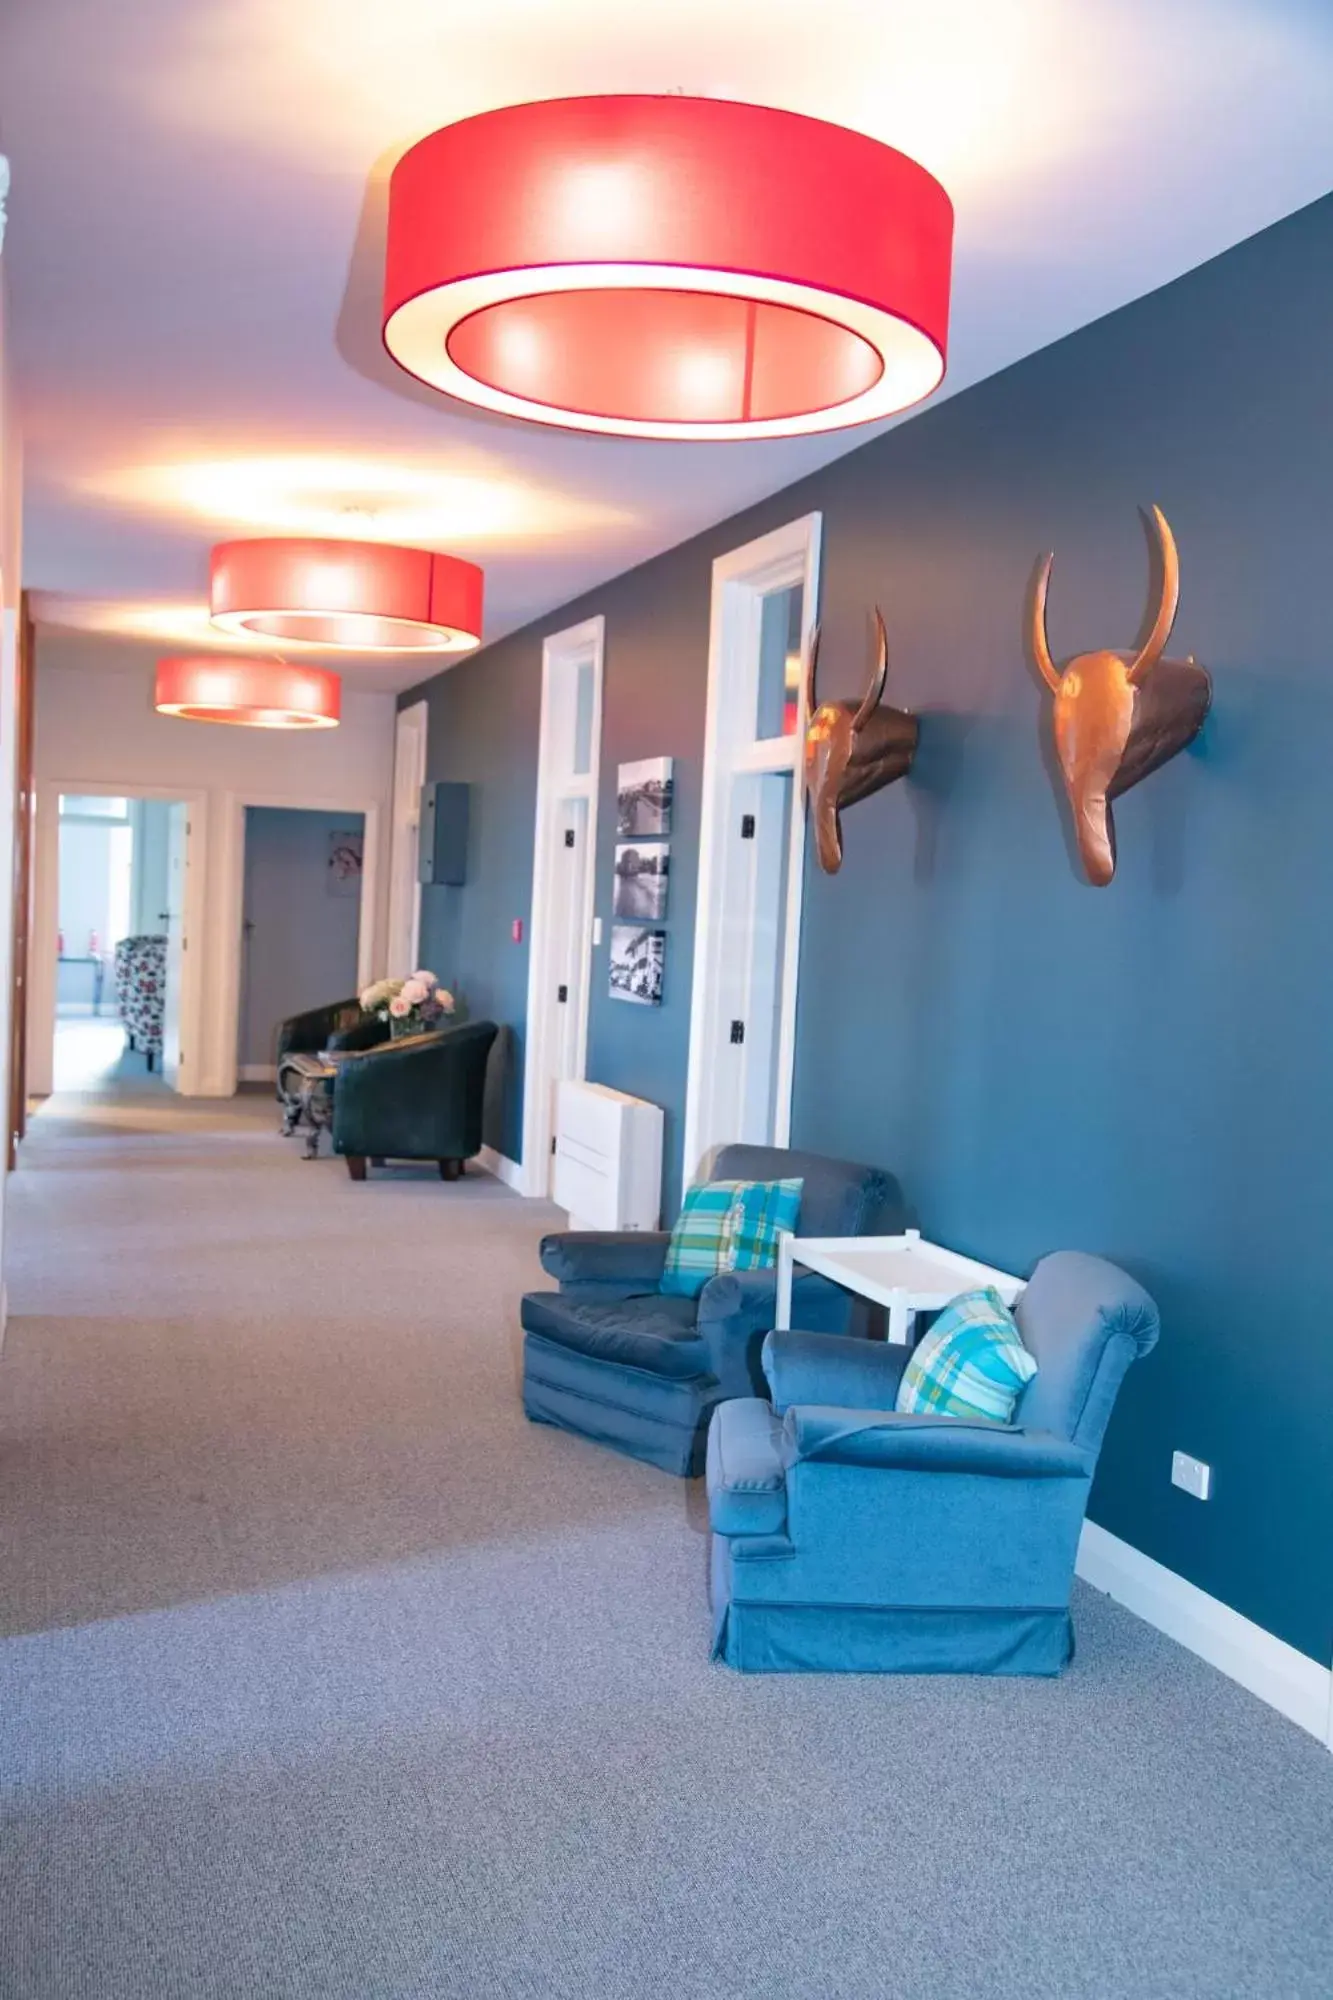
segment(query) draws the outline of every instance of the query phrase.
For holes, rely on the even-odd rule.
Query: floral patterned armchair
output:
[[[150,1072],[162,1050],[166,973],[166,937],[162,935],[140,935],[121,939],[115,946],[114,971],[118,1009],[126,1030],[129,1049],[143,1051]]]

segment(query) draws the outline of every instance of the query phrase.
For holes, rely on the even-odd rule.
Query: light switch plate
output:
[[[592,945],[596,947],[600,946],[602,941],[602,920],[600,916],[594,916],[592,923]]]
[[[1206,1501],[1210,1498],[1212,1469],[1208,1464],[1181,1451],[1174,1451],[1172,1457],[1171,1483],[1198,1499]]]

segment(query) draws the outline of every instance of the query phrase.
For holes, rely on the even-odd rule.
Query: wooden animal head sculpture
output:
[[[842,863],[841,811],[903,776],[910,769],[918,742],[919,722],[913,714],[882,704],[888,665],[886,628],[876,606],[877,655],[865,696],[859,704],[847,699],[816,704],[815,689],[819,643],[819,630],[813,633],[807,675],[806,785],[813,800],[817,858],[825,873],[837,873]]]
[[[1159,507],[1150,513],[1160,548],[1162,575],[1160,600],[1150,632],[1139,652],[1101,651],[1078,655],[1058,670],[1050,654],[1045,609],[1054,554],[1044,556],[1033,597],[1031,640],[1034,662],[1054,694],[1054,741],[1072,811],[1079,854],[1090,883],[1107,886],[1115,872],[1115,834],[1110,802],[1186,747],[1200,730],[1212,700],[1210,674],[1191,657],[1181,660],[1162,657],[1177,612],[1180,564],[1171,530]]]

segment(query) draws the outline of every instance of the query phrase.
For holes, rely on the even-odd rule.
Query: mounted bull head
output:
[[[838,873],[842,860],[840,812],[904,775],[911,766],[918,742],[919,724],[915,716],[882,703],[888,668],[887,638],[883,617],[876,607],[877,656],[866,694],[859,705],[849,700],[825,702],[816,706],[815,689],[819,642],[818,629],[812,636],[807,678],[806,782],[814,803],[816,849],[820,865],[826,873]]]
[[[1115,872],[1115,834],[1110,802],[1186,747],[1200,730],[1211,703],[1211,676],[1191,658],[1179,660],[1162,657],[1176,615],[1179,593],[1179,565],[1175,542],[1165,517],[1155,505],[1151,511],[1160,550],[1162,577],[1160,600],[1150,633],[1138,653],[1100,651],[1076,656],[1060,671],[1052,661],[1046,630],[1046,602],[1054,554],[1046,554],[1038,572],[1033,599],[1031,640],[1034,662],[1054,694],[1054,731],[1057,754],[1073,814],[1079,852],[1090,883],[1107,886]]]

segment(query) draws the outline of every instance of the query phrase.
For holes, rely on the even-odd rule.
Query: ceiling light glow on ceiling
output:
[[[595,432],[654,438],[751,439],[820,432],[885,418],[928,396],[944,377],[954,212],[944,188],[915,161],[866,135],[797,114],[727,101],[684,97],[602,96],[521,104],[463,120],[425,137],[400,159],[390,183],[383,335],[388,352],[412,376],[465,401],[527,419]]]
[[[162,658],[156,668],[154,706],[159,713],[187,720],[275,729],[333,728],[339,724],[342,693],[338,676],[323,668],[250,658],[207,655]]]
[[[225,631],[257,634],[282,642],[297,641],[364,652],[464,651],[481,643],[483,574],[478,566],[449,555],[379,543],[280,537],[234,541],[215,546],[210,561],[210,609],[213,622]]]

